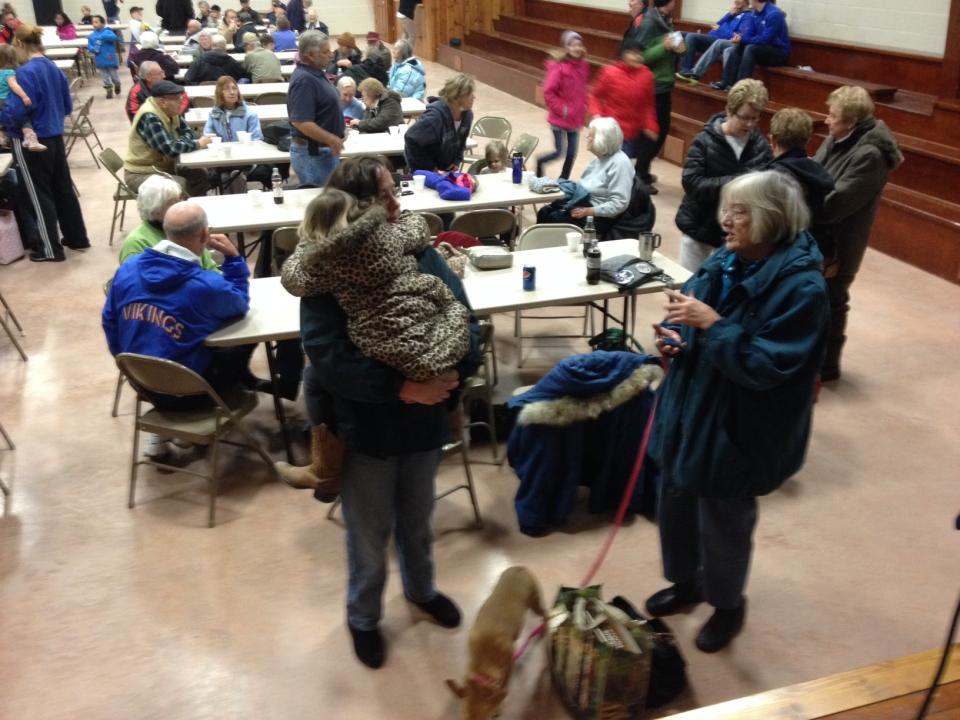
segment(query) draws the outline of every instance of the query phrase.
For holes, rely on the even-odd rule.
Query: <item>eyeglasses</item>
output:
[[[753,125],[757,124],[760,120],[760,115],[755,115],[745,116],[735,112],[735,116],[742,122],[746,124]]]
[[[719,209],[721,217],[731,216],[736,219],[746,217],[750,215],[750,211],[749,207],[743,206],[735,206],[728,208],[724,207]]]

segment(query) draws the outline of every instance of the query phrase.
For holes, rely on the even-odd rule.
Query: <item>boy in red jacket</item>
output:
[[[654,76],[643,61],[643,53],[634,47],[622,50],[620,61],[601,70],[591,89],[588,108],[593,117],[607,116],[616,119],[622,129],[624,138],[623,150],[630,158],[636,158],[642,145],[656,142],[659,130],[654,101]]]
[[[560,179],[568,179],[577,154],[580,128],[584,125],[586,106],[586,92],[589,75],[589,66],[585,58],[586,51],[581,35],[571,30],[565,30],[561,36],[562,49],[545,62],[547,72],[543,88],[544,98],[548,111],[548,120],[554,139],[555,151],[538,156],[536,172],[538,177],[543,176],[543,166],[560,158],[564,153],[564,144],[566,144],[566,153]]]

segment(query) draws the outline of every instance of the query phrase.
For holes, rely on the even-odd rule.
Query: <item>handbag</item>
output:
[[[652,661],[652,638],[645,623],[632,619],[620,609],[602,600],[600,585],[583,588],[560,588],[549,621],[551,675],[555,686],[567,708],[577,720],[597,720],[605,718],[639,719],[644,711]]]
[[[24,250],[15,215],[12,211],[0,210],[0,265],[10,264],[24,256]]]
[[[603,261],[601,265],[601,279],[617,285],[621,291],[631,290],[648,282],[661,281],[666,283],[672,280],[660,268],[653,264],[631,255],[619,255]]]

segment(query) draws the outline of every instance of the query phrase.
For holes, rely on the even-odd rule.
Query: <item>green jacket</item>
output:
[[[120,249],[119,263],[122,264],[131,257],[141,253],[148,248],[155,246],[160,240],[164,239],[163,231],[147,222],[143,222],[128,234]],[[204,249],[201,258],[201,265],[203,269],[218,272],[222,272],[208,250]]]
[[[625,46],[638,48],[643,52],[644,62],[655,76],[655,93],[670,92],[674,86],[677,55],[663,46],[666,35],[674,31],[671,20],[654,8],[645,12],[642,20],[635,33]]]

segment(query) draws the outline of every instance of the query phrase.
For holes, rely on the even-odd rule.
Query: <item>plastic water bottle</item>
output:
[[[597,238],[593,216],[587,216],[586,222],[582,238],[583,245],[582,250],[583,257],[587,258],[588,251],[592,245],[596,244]]]
[[[283,191],[283,183],[282,178],[277,167],[273,167],[271,178],[274,204],[281,204],[284,202]]]
[[[517,151],[512,154],[512,182],[515,184],[520,184],[522,180],[523,168],[523,155]]]

